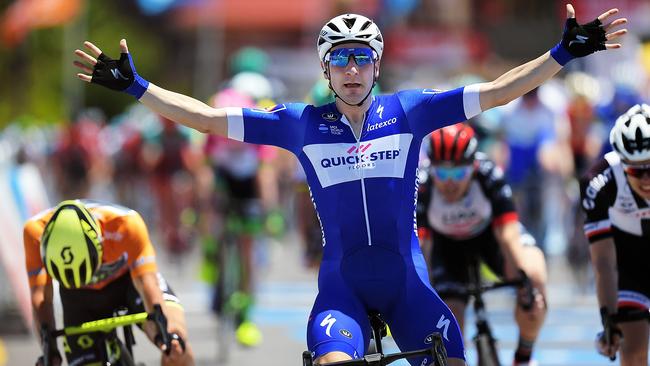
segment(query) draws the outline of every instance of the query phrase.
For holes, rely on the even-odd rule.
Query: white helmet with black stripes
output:
[[[640,162],[650,160],[650,106],[644,103],[635,105],[617,119],[614,126],[610,132],[610,143],[615,151],[618,153],[622,160],[629,162]]]
[[[318,37],[317,46],[320,60],[323,61],[326,55],[332,47],[338,44],[358,42],[367,44],[377,53],[377,59],[381,59],[384,45],[381,33],[377,25],[371,20],[365,16],[354,14],[344,14],[336,17],[327,22],[323,27]]]

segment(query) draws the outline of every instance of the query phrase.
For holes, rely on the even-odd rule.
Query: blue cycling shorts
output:
[[[406,256],[376,245],[358,249],[353,253],[347,253],[343,259],[323,261],[319,275],[319,292],[309,318],[307,333],[308,346],[315,359],[327,353],[335,351],[346,353],[353,358],[361,358],[365,353],[370,340],[371,329],[367,314],[371,311],[379,312],[390,328],[392,335],[400,350],[409,351],[431,347],[431,333],[439,332],[442,336],[449,357],[465,359],[462,335],[454,316],[430,285],[424,258],[419,250],[414,250],[412,255]],[[430,357],[408,359],[411,365],[428,365],[432,363]]]

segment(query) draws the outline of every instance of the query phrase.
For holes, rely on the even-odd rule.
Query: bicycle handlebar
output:
[[[525,301],[521,305],[524,310],[530,310],[532,307],[534,302],[535,292],[530,280],[523,270],[519,270],[519,279],[504,281],[485,284],[481,284],[477,286],[473,284],[469,284],[463,289],[466,294],[475,297],[489,291],[507,287],[523,288],[525,291]]]
[[[184,339],[175,333],[169,333],[167,330],[167,320],[161,308],[160,304],[155,304],[152,313],[145,312],[112,317],[86,322],[76,326],[70,326],[55,330],[50,330],[45,324],[41,328],[41,335],[44,366],[51,366],[50,354],[52,354],[51,343],[58,337],[66,335],[76,335],[97,332],[101,332],[108,333],[119,327],[143,323],[148,320],[154,322],[158,333],[154,340],[157,345],[164,344],[167,346],[165,352],[168,356],[171,351],[171,342],[177,339],[184,353],[186,347]]]

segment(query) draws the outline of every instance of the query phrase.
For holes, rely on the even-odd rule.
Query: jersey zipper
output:
[[[368,245],[371,246],[372,244],[371,234],[367,204],[367,199],[366,194],[364,177],[365,173],[364,169],[360,169],[360,179],[362,194],[362,198],[365,218],[367,233],[368,241]],[[356,140],[356,150],[357,156],[362,148],[360,143],[364,128],[366,124],[366,120],[370,114],[367,111],[362,125],[358,139],[350,122],[346,119],[347,124]]]

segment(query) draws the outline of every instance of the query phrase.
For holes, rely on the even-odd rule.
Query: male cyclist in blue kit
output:
[[[369,311],[378,311],[390,326],[392,334],[401,350],[425,349],[428,335],[436,331],[442,335],[449,357],[449,365],[464,365],[464,348],[460,331],[452,314],[429,284],[426,265],[418,244],[415,224],[416,174],[421,140],[435,129],[471,118],[482,111],[507,103],[539,85],[553,76],[571,59],[588,55],[598,50],[619,48],[620,44],[604,43],[625,34],[625,29],[606,34],[613,28],[625,23],[626,19],[607,20],[619,10],[609,10],[591,23],[578,25],[572,5],[567,5],[568,16],[562,40],[549,52],[506,73],[494,81],[442,92],[430,89],[409,90],[370,98],[371,90],[379,75],[384,42],[378,27],[368,17],[352,14],[340,15],[327,22],[319,34],[317,46],[323,72],[336,96],[335,102],[319,107],[298,103],[281,104],[266,110],[242,108],[213,108],[193,98],[166,90],[147,81],[137,74],[125,40],[120,41],[121,57],[115,61],[90,42],[84,42],[92,56],[81,50],[74,51],[81,60],[74,63],[82,72],[77,75],[80,79],[130,94],[157,113],[202,132],[216,134],[245,142],[279,146],[295,154],[304,168],[322,228],[324,252],[319,275],[319,292],[308,321],[307,342],[318,365],[361,357],[369,341],[370,327],[367,315]],[[433,361],[428,357],[410,359],[411,365],[430,365]]]

